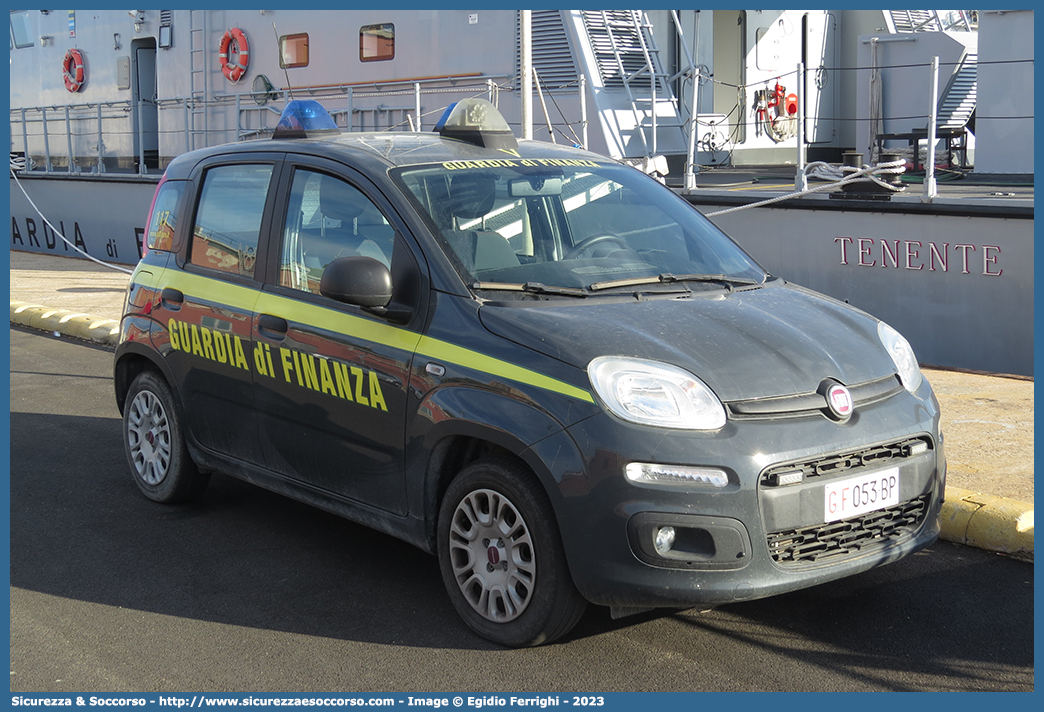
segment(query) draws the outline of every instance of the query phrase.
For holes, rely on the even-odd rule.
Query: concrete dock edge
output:
[[[1034,552],[1034,509],[1033,504],[954,487],[947,487],[945,499],[941,514],[941,539],[1010,555],[1017,558],[1033,561]]]
[[[85,313],[55,308],[11,300],[11,323],[78,338],[100,344],[114,347],[118,342],[119,324],[116,320],[98,318]]]

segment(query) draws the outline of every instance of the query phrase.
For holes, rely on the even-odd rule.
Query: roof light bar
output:
[[[433,130],[443,137],[456,139],[487,148],[515,150],[518,146],[517,141],[506,121],[494,105],[485,99],[469,98],[448,106]]]
[[[288,102],[281,115],[273,134],[273,139],[304,138],[308,136],[308,132],[323,131],[331,131],[340,132],[333,118],[319,102],[312,100],[295,100]]]

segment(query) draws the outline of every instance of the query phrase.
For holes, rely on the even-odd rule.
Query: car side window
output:
[[[194,226],[189,260],[191,264],[241,276],[253,277],[262,218],[273,171],[271,164],[216,166],[206,172]]]
[[[294,175],[285,223],[280,270],[280,285],[318,294],[322,274],[327,265],[338,257],[365,256],[378,260],[390,268],[395,231],[376,205],[360,191],[345,181],[330,175],[298,168]]]
[[[150,223],[147,232],[147,246],[149,250],[168,251],[172,249],[177,219],[176,208],[186,185],[185,181],[167,181],[159,187],[155,200]]]

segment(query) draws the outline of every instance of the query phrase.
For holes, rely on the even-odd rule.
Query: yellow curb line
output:
[[[71,319],[78,317],[85,317],[90,318],[90,315],[86,313],[68,313],[60,319],[59,323],[63,324],[68,322]]]
[[[941,538],[957,543],[1007,554],[1032,561],[1034,556],[1034,504],[954,487],[947,487],[945,501],[941,513]]]

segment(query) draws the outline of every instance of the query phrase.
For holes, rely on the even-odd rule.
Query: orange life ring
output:
[[[226,78],[235,83],[239,81],[245,73],[249,62],[249,53],[247,39],[242,30],[234,27],[227,31],[222,38],[219,49],[219,61],[222,72]],[[230,52],[235,52],[235,62],[230,61]]]
[[[78,92],[82,87],[85,81],[86,76],[84,63],[82,55],[78,49],[70,49],[65,56],[63,64],[63,75],[66,89],[70,92]]]

